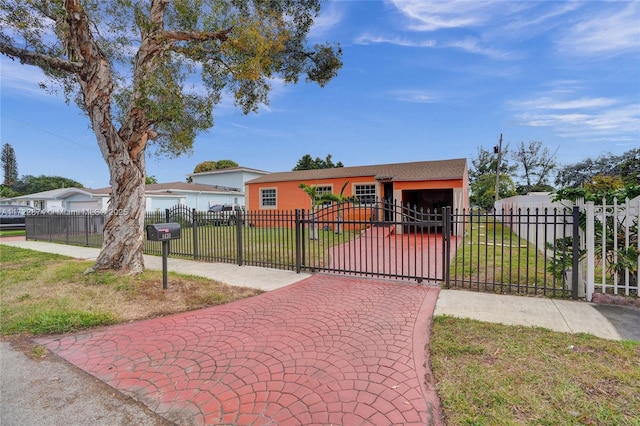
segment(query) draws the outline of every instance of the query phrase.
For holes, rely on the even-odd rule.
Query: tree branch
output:
[[[47,68],[72,73],[76,73],[82,68],[83,64],[82,62],[73,62],[24,49],[17,48],[4,42],[0,42],[0,52],[12,59],[18,58],[22,64],[27,64],[41,67],[47,70]]]

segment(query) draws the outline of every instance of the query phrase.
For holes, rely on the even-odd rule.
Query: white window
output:
[[[276,188],[264,188],[260,190],[260,202],[261,208],[276,208],[277,204],[277,193]]]
[[[320,186],[316,186],[316,193],[318,198],[320,198],[323,194],[327,194],[332,193],[332,185],[324,185]],[[321,206],[329,206],[333,203],[330,201],[324,201]]]
[[[354,193],[358,199],[360,204],[364,204],[368,205],[375,204],[376,200],[376,184],[355,184],[354,187]]]

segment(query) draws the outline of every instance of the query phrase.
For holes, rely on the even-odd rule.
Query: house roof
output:
[[[467,165],[465,157],[458,159],[414,162],[334,168],[272,173],[249,181],[248,184],[287,181],[309,181],[323,179],[371,176],[379,180],[406,181],[447,180],[464,178]]]
[[[241,193],[236,189],[215,185],[199,184],[183,182],[169,182],[171,183],[151,184],[145,186],[145,194],[168,194],[176,192],[199,192],[222,193]],[[3,197],[2,202],[14,200],[29,200],[33,199],[40,200],[63,199],[74,194],[84,194],[91,197],[108,197],[111,193],[111,187],[98,188],[98,189],[70,187],[40,192],[21,196],[4,198]]]
[[[93,190],[86,188],[69,187],[67,188],[61,188],[52,190],[44,191],[36,193],[6,198],[8,200],[23,200],[38,199],[36,200],[45,199],[53,199],[64,198],[69,195],[79,193],[87,195],[91,195]]]
[[[145,186],[145,193],[155,193],[172,192],[176,191],[181,192],[217,192],[234,193],[241,192],[236,188],[232,188],[223,186],[193,183],[183,182],[169,182],[171,183],[149,184]]]
[[[214,174],[220,174],[232,172],[244,171],[259,174],[269,174],[270,172],[265,171],[261,170],[244,167],[233,167],[229,168],[219,169],[208,171],[196,173],[192,173],[187,175],[188,177],[195,176],[200,176]]]

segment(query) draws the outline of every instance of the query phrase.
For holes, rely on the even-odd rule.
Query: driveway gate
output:
[[[315,208],[311,212],[299,211],[296,222],[298,239],[297,247],[299,271],[320,271],[365,276],[415,280],[420,283],[424,281],[435,282],[449,282],[451,219],[450,206],[434,212],[396,203],[385,203],[381,206],[345,203]]]

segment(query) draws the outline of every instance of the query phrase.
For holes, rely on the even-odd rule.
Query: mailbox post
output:
[[[159,224],[146,225],[147,237],[148,241],[158,241],[162,242],[162,254],[163,276],[163,289],[168,289],[167,266],[167,260],[169,252],[169,240],[181,239],[181,228],[179,223],[159,223]]]

